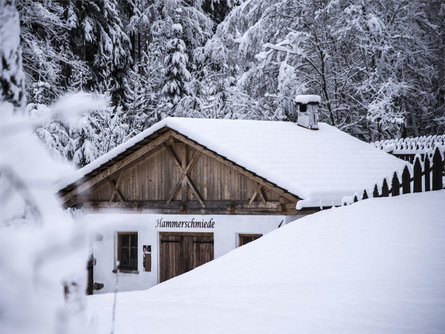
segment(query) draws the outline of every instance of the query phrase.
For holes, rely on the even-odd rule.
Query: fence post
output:
[[[422,169],[419,157],[417,157],[414,164],[414,193],[418,192],[422,192]]]
[[[429,158],[426,154],[424,165],[424,185],[425,183],[424,191],[429,191],[431,190],[430,183],[430,162]]]
[[[406,194],[411,192],[410,181],[410,173],[407,165],[405,167],[402,174],[402,188],[403,194]]]
[[[438,147],[437,146],[433,157],[433,160],[432,173],[433,179],[432,190],[441,190],[443,186],[442,175],[443,166],[442,163],[442,157]]]
[[[375,198],[379,197],[379,193],[377,183],[374,188],[373,195],[374,199]]]
[[[362,200],[367,199],[368,199],[367,191],[365,190],[364,190],[362,198]]]
[[[400,183],[396,172],[394,172],[391,184],[391,190],[392,196],[396,196],[400,195]]]
[[[388,184],[386,180],[386,177],[383,182],[382,191],[382,197],[388,197],[389,195],[389,191]]]

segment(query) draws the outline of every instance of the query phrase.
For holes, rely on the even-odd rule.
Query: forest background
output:
[[[82,116],[81,126],[72,127],[69,123],[56,119],[36,127],[36,132],[55,155],[83,166],[166,116],[279,120],[293,120],[288,110],[297,94],[319,94],[322,98],[320,119],[365,141],[412,136],[441,134],[445,132],[445,36],[445,4],[440,0],[227,0],[16,0],[21,25],[20,40],[26,92],[13,102],[18,106],[26,106],[27,113],[41,117],[50,110],[50,106],[62,95],[81,91],[106,95],[109,104]]]

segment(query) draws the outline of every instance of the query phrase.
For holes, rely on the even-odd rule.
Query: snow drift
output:
[[[117,297],[115,333],[404,333],[443,333],[445,329],[445,216],[443,208],[445,201],[445,190],[427,193],[412,194],[391,198],[369,199],[350,206],[324,211],[295,221],[255,241],[192,271],[145,291],[121,293]],[[93,296],[89,298],[89,309],[95,318],[94,324],[99,332],[109,332],[111,324],[113,294]]]

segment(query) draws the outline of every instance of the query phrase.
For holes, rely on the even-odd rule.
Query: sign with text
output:
[[[164,218],[161,218],[156,220],[156,224],[155,228],[204,228],[202,229],[211,228],[215,228],[215,222],[213,218],[211,218],[208,220],[203,219],[199,220],[193,218],[190,220],[164,220]]]

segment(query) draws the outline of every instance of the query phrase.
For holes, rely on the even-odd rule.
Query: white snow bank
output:
[[[362,193],[364,189],[373,189],[376,182],[381,182],[385,176],[390,179],[396,170],[400,175],[406,163],[327,124],[320,123],[318,132],[303,128],[292,122],[212,119],[166,118],[91,163],[59,183],[58,188],[61,189],[73,183],[163,127],[171,128],[275,184],[310,203],[322,200],[324,206],[341,205],[341,200],[344,196]]]
[[[115,333],[392,333],[445,333],[445,214],[443,210],[445,191],[427,193],[412,194],[391,198],[367,199],[351,206],[328,210],[297,220],[253,242],[190,272],[172,279],[149,290],[117,294]],[[88,297],[89,311],[95,318],[96,330],[104,333],[110,331],[113,294]]]

